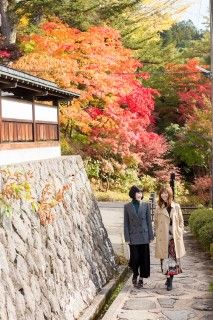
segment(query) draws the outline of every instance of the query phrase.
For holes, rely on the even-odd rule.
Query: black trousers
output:
[[[129,267],[132,269],[133,273],[133,277],[137,277],[139,275],[143,278],[148,278],[150,275],[150,251],[149,244],[141,244],[139,245],[129,245],[130,251],[130,256]]]

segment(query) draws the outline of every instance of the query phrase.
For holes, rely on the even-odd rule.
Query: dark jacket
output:
[[[144,244],[148,243],[152,240],[154,239],[151,220],[150,208],[148,203],[142,202],[141,202],[139,207],[138,214],[137,214],[132,202],[131,202],[124,205],[124,235],[125,241],[130,243],[131,244]]]

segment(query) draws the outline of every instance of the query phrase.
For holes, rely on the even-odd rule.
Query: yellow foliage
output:
[[[26,16],[22,16],[19,21],[18,27],[20,28],[27,27],[29,24],[29,18]]]
[[[190,4],[186,4],[184,0],[143,0],[138,5],[138,10],[134,10],[133,12],[123,12],[123,14],[119,16],[119,20],[114,20],[114,26],[120,30],[126,45],[136,50],[141,48],[144,44],[146,47],[150,40],[153,41],[159,41],[159,33],[170,28],[173,23],[178,20],[181,14],[188,8]]]

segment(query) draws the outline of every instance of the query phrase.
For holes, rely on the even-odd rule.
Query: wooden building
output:
[[[60,101],[68,101],[80,96],[70,91],[61,89],[54,83],[4,66],[0,66],[0,165],[5,165],[27,161],[38,160],[59,157],[61,154],[59,139],[59,110],[58,106]]]

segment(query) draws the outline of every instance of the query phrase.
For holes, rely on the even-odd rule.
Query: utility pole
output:
[[[213,208],[213,0],[209,0],[210,21],[210,42],[211,46],[210,53],[210,58],[211,62],[210,71],[203,68],[199,66],[197,66],[197,68],[204,76],[208,77],[211,81],[211,153],[210,168],[211,178],[210,197],[210,203],[212,210]]]
[[[213,209],[213,75],[212,77],[213,73],[213,0],[210,0],[210,34],[211,52],[211,91],[211,206]]]

